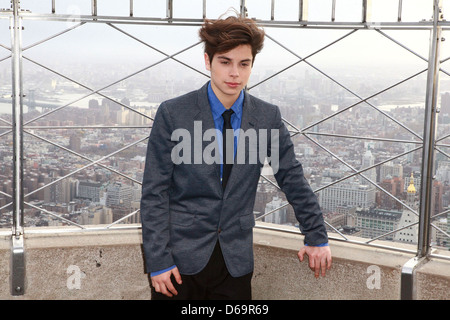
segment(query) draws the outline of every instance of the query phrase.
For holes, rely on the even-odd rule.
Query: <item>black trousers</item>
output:
[[[239,277],[232,277],[227,270],[223,256],[220,247],[219,242],[217,242],[211,257],[205,268],[199,273],[195,275],[181,275],[183,284],[179,285],[172,276],[172,283],[178,292],[178,296],[169,297],[157,292],[152,288],[152,300],[251,300],[251,285],[252,273]]]

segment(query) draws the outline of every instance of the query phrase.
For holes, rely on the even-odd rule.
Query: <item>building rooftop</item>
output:
[[[330,200],[328,228],[335,260],[334,268],[325,279],[313,279],[305,263],[299,265],[295,253],[302,241],[302,235],[293,227],[260,222],[283,209],[283,223],[293,225],[291,207],[284,201],[266,211],[267,205],[273,198],[284,199],[269,166],[264,166],[254,210],[259,213],[254,241],[256,264],[253,284],[256,299],[449,299],[450,199],[450,177],[444,169],[450,165],[450,100],[448,96],[448,44],[444,40],[450,24],[443,16],[450,10],[449,3],[435,0],[381,1],[264,1],[236,0],[231,2],[238,14],[253,18],[266,29],[265,47],[256,60],[247,89],[251,94],[279,106],[307,178],[320,200]],[[203,52],[198,37],[198,28],[207,18],[214,19],[229,11],[230,1],[153,1],[151,6],[137,0],[67,2],[63,1],[0,0],[0,29],[9,32],[0,32],[0,143],[0,244],[0,297],[6,299],[149,299],[148,277],[143,272],[139,220],[139,204],[146,146],[155,113],[162,101],[196,89],[210,79],[203,66]],[[372,213],[396,216],[396,211],[409,210],[418,218],[393,230],[377,229],[349,234],[345,228],[357,228],[356,210],[340,208],[350,203],[374,206]],[[105,188],[83,198],[77,188],[77,181],[90,181],[97,185],[121,184],[126,193]],[[416,245],[395,241],[395,234],[413,225],[417,229]],[[340,187],[351,182],[368,197],[363,202]],[[383,184],[384,177],[399,175],[405,184]]]

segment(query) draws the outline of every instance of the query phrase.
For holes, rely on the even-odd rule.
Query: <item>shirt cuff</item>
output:
[[[324,243],[320,244],[314,246],[316,247],[322,247],[329,246],[328,241],[327,243]],[[305,243],[304,245],[306,246],[310,246],[309,245]]]
[[[171,270],[175,268],[177,266],[175,265],[174,265],[170,267],[159,271],[153,272],[152,271],[150,275],[151,277],[156,276],[163,273]]]

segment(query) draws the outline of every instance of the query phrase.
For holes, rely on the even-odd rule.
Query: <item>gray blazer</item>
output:
[[[282,121],[279,108],[245,93],[238,150],[245,144],[243,161],[234,164],[226,189],[222,191],[219,163],[208,164],[197,159],[200,145],[202,153],[209,145],[209,151],[215,139],[202,141],[199,145],[199,129],[194,137],[194,123],[201,124],[202,133],[209,129],[215,128],[207,95],[207,84],[200,89],[162,103],[156,114],[148,143],[145,169],[142,188],[141,213],[144,255],[147,273],[165,269],[175,264],[182,274],[190,275],[200,272],[206,265],[217,241],[219,240],[226,265],[231,275],[235,277],[244,275],[253,271],[253,236],[252,229],[255,224],[253,210],[257,187],[263,163],[251,161],[252,152],[265,151],[270,158],[272,149],[270,135],[271,129],[279,129],[279,145],[278,168],[275,175],[278,184],[292,206],[308,245],[317,245],[328,241],[322,214],[315,195],[304,177],[301,164],[296,160],[289,132]],[[172,133],[177,129],[183,129],[191,134],[191,162],[174,163],[172,149],[181,142],[173,138]],[[264,138],[268,143],[251,144],[251,139],[241,132],[258,132],[258,139]]]

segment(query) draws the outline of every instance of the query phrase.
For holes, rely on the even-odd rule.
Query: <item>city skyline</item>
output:
[[[67,22],[37,22],[25,20],[23,68],[25,104],[36,102],[52,104],[52,108],[78,101],[46,116],[50,108],[26,110],[25,121],[35,120],[25,126],[25,171],[28,199],[36,201],[35,207],[26,206],[26,226],[68,223],[53,218],[51,212],[75,223],[97,222],[108,223],[119,220],[138,210],[137,201],[107,200],[137,192],[142,173],[146,139],[151,125],[151,119],[162,101],[198,88],[208,80],[204,68],[202,46],[197,44],[197,27],[157,26],[117,26],[86,24],[47,42],[28,49],[28,46],[69,26]],[[363,155],[369,150],[373,157],[369,165],[377,164],[374,182],[406,204],[407,180],[410,174],[420,175],[421,150],[393,159],[393,165],[402,165],[402,176],[381,179],[382,162],[418,147],[423,131],[423,113],[426,85],[426,61],[396,44],[386,36],[392,37],[410,47],[423,57],[428,57],[429,31],[329,30],[301,29],[288,32],[284,29],[266,27],[268,36],[264,50],[257,58],[249,85],[250,93],[279,106],[292,134],[297,153],[313,189],[327,188],[317,193],[323,198],[328,192],[342,192],[343,183],[334,183],[354,173],[349,166],[359,170],[363,168]],[[390,228],[400,224],[404,205],[385,197],[386,193],[368,183],[370,197],[368,203],[338,203],[330,210],[323,201],[326,220],[335,228],[359,233],[370,224],[387,226],[385,219],[396,217],[396,224],[388,224]],[[0,136],[5,143],[0,151],[2,190],[0,206],[7,227],[11,222],[7,195],[11,195],[12,146],[11,133]],[[437,152],[435,167],[441,184],[436,187],[439,204],[432,214],[438,214],[450,205],[450,180],[445,168],[450,167],[448,157]],[[8,56],[8,35],[0,34],[0,63],[0,96],[7,97],[11,90],[11,60]],[[255,216],[272,211],[266,207],[271,203],[283,203],[283,195],[262,177]],[[437,137],[445,137],[450,127],[449,108],[442,98]],[[11,104],[4,102],[0,107],[0,134],[7,133]],[[94,181],[103,194],[92,199],[78,190]],[[366,184],[357,176],[345,179],[350,189]],[[273,215],[270,220],[293,224],[288,208],[279,219]],[[441,91],[442,97],[450,88],[447,74],[442,74]],[[175,57],[178,61],[171,60],[173,54],[192,45],[196,45]],[[129,37],[129,34],[161,51],[159,52]],[[0,20],[0,29],[9,28],[8,20]],[[442,57],[447,58],[448,46],[444,41]],[[116,183],[123,183],[131,188],[120,191]],[[90,163],[109,155],[106,159],[90,167]],[[135,213],[128,222],[139,222]],[[377,236],[381,234],[366,232],[363,236]],[[316,53],[300,63],[300,58]],[[33,5],[28,1],[23,1],[21,6]],[[449,148],[444,138],[442,149]],[[276,73],[292,65],[291,69]],[[415,186],[420,194],[420,183]],[[249,10],[249,16],[258,12]],[[448,62],[442,62],[444,71]],[[90,96],[92,90],[100,91]],[[180,61],[196,69],[190,69]],[[298,133],[305,128],[306,134]],[[74,169],[80,172],[72,175]]]
[[[84,170],[81,175],[71,176],[50,187],[44,187],[48,183],[79,167],[90,163],[26,134],[25,141],[27,160],[27,172],[32,171],[35,185],[26,185],[29,189],[44,188],[32,196],[46,212],[57,212],[68,219],[77,223],[96,222],[101,221],[111,223],[137,210],[137,200],[133,208],[129,202],[127,211],[117,205],[112,209],[107,204],[108,186],[120,182],[135,188],[139,185],[126,178],[111,173],[105,168],[94,167]],[[95,99],[88,97],[89,118],[81,119],[88,115],[79,108],[69,106],[61,111],[40,119],[28,126],[28,131],[73,151],[95,159],[108,154],[134,140],[145,139],[149,131],[145,129],[133,129],[132,126],[151,127],[151,121],[136,114],[136,118],[130,118],[133,112],[107,98]],[[324,87],[323,81],[311,82],[308,87],[309,99],[299,98],[285,93],[286,87],[293,79],[283,78],[276,81],[279,85],[269,90],[265,87],[259,92],[267,99],[279,104],[284,117],[300,128],[305,126],[331,113],[331,105],[325,104],[323,98],[317,106],[313,95],[320,95]],[[352,172],[335,160],[319,161],[327,154],[298,135],[293,138],[299,158],[305,167],[305,172],[314,189],[320,188]],[[333,138],[334,142],[323,136],[318,135],[317,140],[331,147],[332,151],[339,155],[345,155],[346,161],[359,169],[364,164],[358,150],[373,149],[377,156],[377,161],[370,161],[370,166],[390,156],[379,152],[387,147],[391,154],[406,152],[408,144],[402,146],[387,142],[374,142],[362,145],[358,142],[348,145],[345,139]],[[373,121],[385,119],[376,115],[376,112],[360,113],[357,105],[343,117],[336,116],[320,125],[320,129],[309,130],[313,133],[325,132],[356,135],[363,135]],[[140,181],[145,153],[145,144],[141,143],[124,156],[119,154],[101,164],[120,171],[130,178]],[[101,201],[79,196],[73,189],[75,185],[85,184],[90,182],[102,182],[97,188],[104,189]],[[34,209],[26,217],[27,225],[58,224],[62,223],[48,215],[37,214]],[[420,165],[420,154],[416,153],[396,159],[395,163],[409,164],[407,172],[418,172]],[[411,116],[411,111],[416,110],[416,115],[420,114],[421,107],[399,107],[389,110],[392,116],[400,120],[406,115]],[[108,123],[120,126],[131,126],[131,129],[65,129],[64,127],[84,125],[90,126],[103,125],[108,126]],[[267,204],[284,197],[276,189],[269,186],[261,180],[264,185]],[[382,194],[371,186],[372,197],[371,206],[359,206],[355,207],[360,215],[373,207],[382,208],[375,200],[375,194]],[[340,223],[349,219],[337,219],[338,213],[323,206],[326,218],[335,223]],[[284,212],[283,219],[277,218],[275,214],[268,221],[281,221],[293,225],[292,216]],[[157,111],[158,102],[141,110],[150,117]],[[356,232],[361,229],[362,221],[355,218],[352,225],[334,226],[356,228]],[[170,88],[173,95],[180,94],[180,82],[174,82]],[[47,171],[47,176],[38,186],[39,173],[31,168],[40,169],[41,173]],[[379,132],[392,132],[393,124],[386,121],[381,121],[392,130],[377,128]],[[270,211],[264,208],[265,203],[260,203],[256,215]],[[125,85],[121,104],[129,104]],[[384,210],[396,210],[398,206],[395,201]],[[441,199],[447,202],[450,192],[446,191]],[[67,203],[60,199],[67,199],[69,191],[73,194]],[[9,159],[5,150],[1,150],[5,161]],[[137,213],[130,221],[139,222]],[[39,110],[31,112],[32,117],[39,115]],[[69,109],[72,115],[69,120],[65,115]],[[47,126],[60,130],[43,130]],[[58,159],[64,159],[65,170]],[[303,76],[311,80],[311,76],[306,72]],[[129,166],[134,158],[137,165]],[[420,135],[422,122],[417,127]],[[163,92],[159,97],[164,101],[165,97]],[[401,192],[395,196],[402,200]],[[403,135],[393,137],[401,140]],[[292,101],[297,101],[297,106],[292,105]],[[324,190],[330,190],[336,187],[331,186]],[[402,189],[406,191],[406,181]],[[57,83],[53,90],[58,90]],[[374,179],[379,184],[384,182]],[[34,125],[41,129],[33,129]],[[135,193],[140,193],[137,187]],[[323,191],[318,194],[323,197]],[[302,100],[304,104],[298,104]],[[383,145],[383,149],[377,150]]]

